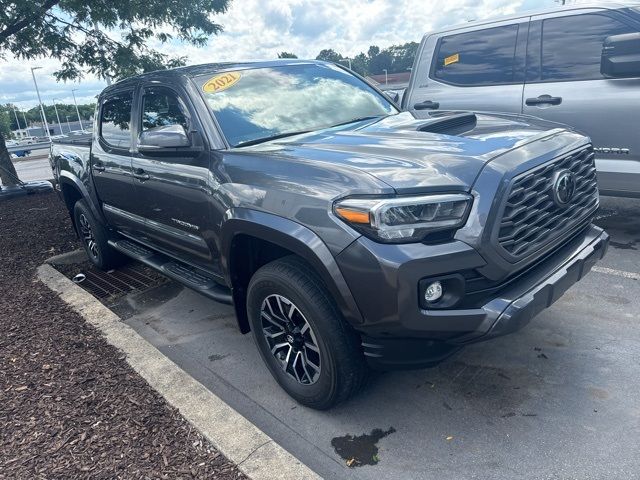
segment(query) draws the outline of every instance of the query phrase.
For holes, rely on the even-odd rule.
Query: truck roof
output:
[[[277,60],[211,63],[186,66],[163,70],[159,70],[130,77],[119,81],[105,88],[102,93],[105,93],[122,86],[126,86],[129,83],[134,83],[140,79],[159,78],[168,79],[182,77],[193,77],[231,70],[238,70],[250,68],[270,67],[297,64],[326,64],[327,62],[316,60],[290,59],[279,59]]]
[[[624,8],[636,8],[640,7],[640,2],[633,1],[629,2],[601,1],[599,2],[589,2],[564,5],[558,4],[544,8],[522,11],[514,14],[497,16],[479,20],[475,20],[464,23],[458,23],[434,30],[425,34],[423,38],[427,37],[431,34],[489,24],[500,21],[515,20],[531,16],[581,9],[590,9],[588,8],[614,10]]]

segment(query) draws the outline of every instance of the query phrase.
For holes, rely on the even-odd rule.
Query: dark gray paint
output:
[[[54,172],[65,186],[78,189],[110,228],[161,252],[207,271],[224,285],[232,286],[233,267],[229,257],[234,236],[242,234],[273,242],[306,259],[320,275],[347,321],[363,334],[372,348],[382,348],[387,337],[472,341],[508,317],[511,324],[518,327],[539,310],[540,301],[528,301],[526,289],[516,290],[502,300],[493,291],[475,311],[459,310],[424,311],[417,307],[418,281],[423,277],[476,269],[488,280],[501,281],[535,262],[547,259],[546,266],[529,272],[523,283],[532,287],[549,285],[556,292],[567,288],[565,277],[557,274],[570,263],[582,273],[571,277],[570,285],[605,251],[608,237],[600,230],[586,227],[573,241],[573,246],[553,255],[554,243],[513,265],[488,247],[488,239],[506,186],[515,175],[588,144],[588,139],[566,127],[520,115],[477,115],[473,123],[453,134],[428,132],[450,113],[403,113],[377,121],[369,120],[243,148],[228,149],[191,76],[241,67],[245,64],[198,66],[143,75],[106,88],[98,103],[114,93],[134,89],[131,151],[118,152],[106,147],[95,132],[91,152],[83,146],[53,145],[52,152]],[[332,214],[334,200],[355,195],[382,195],[425,194],[433,192],[470,192],[475,199],[466,225],[457,232],[456,238],[433,246],[421,243],[393,245],[377,243],[362,236]],[[191,119],[190,146],[151,152],[136,148],[139,131],[140,91],[149,86],[170,86],[186,103]],[[520,302],[519,312],[508,311],[512,302]],[[241,327],[243,304],[237,305]],[[104,171],[90,169],[100,161]],[[275,66],[285,61],[257,64]]]

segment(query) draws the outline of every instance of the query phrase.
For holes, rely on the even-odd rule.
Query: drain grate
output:
[[[84,274],[85,279],[77,284],[100,300],[113,300],[134,291],[143,291],[163,284],[171,280],[143,264],[134,262],[107,272],[100,270],[87,262],[79,264],[67,265],[54,265],[57,269],[71,279],[79,273]]]

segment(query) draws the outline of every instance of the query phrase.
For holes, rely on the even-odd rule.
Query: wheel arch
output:
[[[239,327],[242,333],[247,333],[250,329],[246,309],[246,288],[253,273],[264,264],[287,255],[296,255],[308,263],[320,278],[332,297],[343,316],[350,324],[362,323],[362,316],[343,276],[332,254],[322,240],[312,231],[306,227],[291,220],[264,212],[241,208],[227,210],[221,231],[221,264],[228,284],[231,288]],[[254,259],[258,253],[258,262]]]
[[[73,218],[73,207],[78,200],[83,199],[87,202],[89,208],[97,221],[105,225],[106,223],[102,214],[96,207],[86,187],[81,181],[80,179],[71,173],[63,170],[60,173],[58,180],[59,188],[66,206],[72,219],[75,228],[75,222]]]

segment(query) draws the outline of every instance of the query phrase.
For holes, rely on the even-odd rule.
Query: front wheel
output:
[[[259,269],[251,279],[248,290],[247,307],[254,338],[262,357],[276,380],[286,392],[300,403],[315,409],[327,409],[345,400],[357,392],[365,383],[368,371],[357,335],[345,322],[318,277],[308,265],[296,257],[286,257],[268,264]]]

